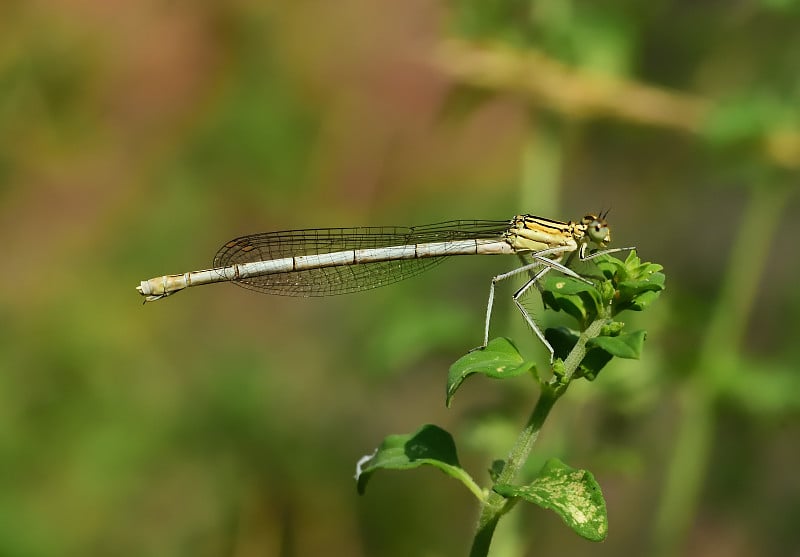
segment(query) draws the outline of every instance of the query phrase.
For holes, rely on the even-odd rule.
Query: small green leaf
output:
[[[615,285],[617,292],[613,300],[613,314],[628,310],[640,311],[653,302],[665,287],[665,275],[659,271],[664,268],[660,265],[646,262],[642,263],[633,250],[628,256],[621,267],[610,258],[598,262],[598,264]],[[609,276],[610,269],[614,270],[613,275]]]
[[[506,464],[505,460],[501,459],[497,459],[493,461],[489,470],[490,479],[494,482],[496,482],[503,470]]]
[[[642,261],[633,249],[624,261],[607,255],[597,257],[594,262],[602,274],[595,276],[600,280],[594,285],[569,277],[551,274],[542,282],[542,296],[545,307],[564,312],[573,317],[579,322],[579,328],[584,328],[611,304],[612,315],[628,310],[642,310],[653,302],[664,288],[665,278],[661,265]]]
[[[630,300],[643,293],[648,292],[658,292],[664,289],[664,286],[653,280],[645,279],[636,279],[634,280],[629,280],[618,283],[617,288],[620,293],[620,298],[623,300]],[[659,273],[654,273],[654,275],[659,275],[663,278],[663,274]]]
[[[521,375],[531,370],[535,371],[535,364],[525,360],[514,345],[509,339],[501,337],[491,340],[485,348],[471,351],[459,359],[451,366],[448,374],[446,403],[449,408],[453,396],[458,388],[469,375],[479,373],[491,378],[504,379]]]
[[[538,505],[543,508],[552,510],[558,514],[571,529],[581,536],[592,541],[602,541],[607,536],[608,528],[606,505],[600,488],[590,471],[571,468],[557,459],[549,459],[537,478],[530,485],[519,487],[507,484],[493,486],[494,491],[508,498],[518,498]]]
[[[598,347],[589,347],[586,354],[580,364],[578,370],[573,376],[575,378],[584,377],[590,381],[594,380],[600,371],[613,357],[610,353]],[[574,346],[580,336],[577,332],[565,327],[558,327],[545,329],[545,337],[554,349],[556,358],[565,359]]]
[[[602,272],[606,279],[610,279],[619,274],[624,272],[626,263],[619,259],[608,256],[599,256],[595,261],[596,265]]]
[[[602,305],[601,295],[594,286],[570,277],[559,276],[551,273],[545,280],[542,291],[543,300],[546,306],[558,311],[563,311],[575,318],[581,323],[593,319]]]
[[[646,335],[645,331],[642,330],[616,336],[600,336],[588,341],[587,346],[598,347],[613,356],[629,359],[639,359],[640,357]]]
[[[554,356],[558,359],[564,360],[578,341],[579,336],[578,332],[566,327],[557,327],[553,328],[549,328],[545,330],[545,338],[554,350]]]
[[[663,287],[664,274],[659,272],[663,270],[663,265],[653,263],[646,262],[642,263],[638,266],[637,273],[640,278],[645,278],[659,273],[662,279],[661,283]]]
[[[576,378],[583,377],[590,381],[594,380],[602,369],[610,362],[613,356],[604,350],[594,347],[590,347],[580,364],[578,370],[573,376]]]
[[[542,296],[546,307],[553,309],[557,311],[562,311],[573,317],[582,323],[586,321],[587,315],[585,305],[579,296],[558,296],[548,291],[543,291]]]
[[[623,328],[625,324],[622,322],[616,321],[612,321],[602,327],[600,335],[603,336],[615,336],[619,335]]]
[[[560,378],[564,378],[566,375],[566,370],[563,359],[559,357],[554,359],[552,370],[555,377]]]
[[[663,274],[659,273],[654,273],[654,281],[644,281],[640,280],[630,281],[626,281],[618,285],[619,296],[614,300],[613,307],[613,313],[616,314],[626,310],[640,311],[648,306],[659,297],[661,292],[664,288],[663,281]],[[661,276],[661,285],[657,280]]]
[[[564,276],[556,274],[549,274],[545,280],[545,284],[544,288],[548,289],[563,295],[573,295],[594,290],[594,286],[586,283],[570,276]]]
[[[635,250],[632,250],[624,261],[608,256],[597,257],[596,264],[606,278],[612,281],[619,286],[629,283],[628,287],[629,293],[633,288],[634,294],[639,291],[635,288],[661,290],[664,286],[664,274],[659,272],[664,268],[660,265],[647,262],[642,263]],[[652,287],[653,283],[661,288]],[[634,283],[644,283],[637,285]]]
[[[639,267],[641,264],[641,260],[638,256],[637,250],[631,250],[625,260],[624,263],[626,269],[633,269]]]
[[[380,469],[403,470],[413,469],[425,465],[430,465],[461,481],[482,501],[483,495],[481,490],[467,472],[460,467],[453,438],[448,432],[432,424],[427,424],[414,433],[387,436],[373,454],[362,458],[357,465],[356,475],[358,494],[364,494],[367,483],[374,472]]]
[[[647,291],[638,295],[629,302],[627,309],[635,311],[642,311],[656,300],[660,295],[660,291]]]

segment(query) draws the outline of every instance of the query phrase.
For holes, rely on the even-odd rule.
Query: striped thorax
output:
[[[610,230],[603,214],[599,216],[590,214],[583,217],[580,222],[563,222],[530,215],[518,215],[511,222],[511,226],[505,235],[506,239],[516,252],[536,252],[561,247],[565,248],[561,253],[573,252],[579,249],[583,251],[586,245],[590,242],[602,247],[611,241]]]

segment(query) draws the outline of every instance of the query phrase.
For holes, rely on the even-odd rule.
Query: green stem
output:
[[[603,326],[608,320],[608,315],[601,315],[580,335],[576,344],[564,362],[564,378],[544,385],[540,396],[525,427],[518,437],[497,480],[498,485],[512,483],[527,460],[542,427],[554,404],[566,391],[570,380],[586,353],[586,343],[599,335]],[[482,507],[469,557],[485,557],[488,553],[494,531],[501,516],[510,509],[513,502],[494,492],[490,492]]]
[[[522,174],[520,182],[520,195],[521,211],[545,215],[556,215],[559,202],[559,194],[563,164],[564,140],[563,124],[560,120],[544,111],[533,109],[530,116],[531,120],[523,149],[522,160]]]
[[[526,426],[519,436],[509,455],[502,472],[498,478],[497,483],[511,483],[524,464],[536,440],[544,422],[555,402],[564,391],[558,391],[548,387],[544,387]],[[492,491],[486,499],[481,511],[471,551],[469,557],[483,557],[487,555],[496,525],[503,513],[507,510],[508,499]]]
[[[521,172],[519,187],[518,211],[543,215],[558,215],[559,197],[564,155],[564,125],[560,118],[543,110],[531,108],[528,113],[528,126],[521,159]],[[529,331],[525,323],[515,316],[511,321],[510,329],[521,336]],[[526,264],[531,261],[518,253],[520,260]],[[530,270],[528,275],[533,278],[534,270]]]
[[[754,189],[738,232],[723,285],[701,348],[696,367],[679,395],[681,413],[671,460],[667,472],[655,526],[652,555],[667,557],[679,554],[693,520],[702,484],[707,472],[709,454],[714,434],[714,416],[713,407],[721,385],[732,370],[719,359],[726,354],[735,358],[735,352],[745,331],[746,324],[765,265],[778,220],[776,216],[785,203],[788,190],[763,186]]]

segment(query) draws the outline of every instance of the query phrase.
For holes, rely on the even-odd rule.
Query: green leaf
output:
[[[566,327],[557,327],[553,328],[549,328],[545,330],[545,338],[554,350],[554,357],[558,359],[564,360],[578,341],[579,336],[578,332]]]
[[[621,332],[625,325],[623,322],[615,321],[611,321],[602,327],[600,335],[603,336],[618,336]]]
[[[490,469],[488,470],[490,478],[492,482],[496,482],[506,465],[506,461],[502,459],[497,459],[492,462]]]
[[[645,292],[658,291],[663,290],[663,284],[646,279],[636,279],[634,280],[628,280],[620,282],[616,285],[621,297],[627,299],[631,299],[640,294]],[[663,274],[659,273],[657,274],[663,277]]]
[[[657,292],[664,289],[663,280],[664,275],[661,273],[654,273],[647,277],[622,281],[617,284],[617,289],[619,290],[621,298],[626,299],[631,299],[642,293],[654,291]]]
[[[607,255],[598,257],[593,261],[602,274],[597,276],[600,280],[595,286],[573,278],[551,274],[543,281],[542,295],[545,306],[558,311],[563,311],[578,320],[581,330],[600,313],[607,304],[612,304],[612,316],[624,310],[642,310],[653,302],[664,288],[665,280],[661,265],[641,261],[633,249],[624,261]]]
[[[629,309],[635,311],[642,311],[656,300],[660,295],[660,291],[645,291],[638,295],[628,302],[626,308],[617,307],[618,311],[622,311],[624,309]]]
[[[640,357],[646,335],[645,331],[642,330],[616,336],[599,336],[588,341],[587,346],[598,347],[613,356],[629,359],[639,359]]]
[[[387,436],[375,452],[361,459],[357,466],[356,476],[358,493],[362,495],[372,474],[379,469],[406,470],[417,468],[424,465],[430,465],[461,481],[480,499],[483,500],[483,493],[467,472],[460,467],[453,438],[448,432],[432,424],[427,424],[414,433]]]
[[[575,318],[581,323],[594,318],[602,305],[602,297],[594,286],[570,277],[559,276],[555,274],[549,274],[543,283],[542,295],[545,306],[558,311],[563,311]]]
[[[600,488],[590,471],[571,468],[557,459],[549,459],[537,478],[527,486],[515,486],[507,484],[493,486],[494,491],[508,498],[518,498],[538,505],[543,508],[555,511],[574,532],[591,541],[603,541],[607,535],[608,527],[606,505]]]
[[[656,273],[663,270],[663,266],[654,263],[642,262],[635,250],[631,250],[624,261],[607,255],[598,257],[595,261],[597,266],[606,278],[613,280],[618,284],[622,282],[634,280],[647,280]]]
[[[594,262],[604,275],[606,279],[610,279],[619,274],[625,272],[625,262],[616,258],[608,256],[599,256]]]
[[[613,315],[626,310],[641,311],[657,299],[660,293],[665,287],[665,275],[659,271],[664,268],[660,265],[647,262],[642,263],[635,251],[631,251],[624,262],[610,257],[601,257],[597,264],[606,278],[610,280],[616,291],[612,299],[612,311]]]
[[[608,352],[599,347],[589,347],[586,354],[580,364],[577,372],[573,377],[584,377],[590,381],[594,380],[602,368],[614,357]],[[565,359],[574,346],[579,337],[579,333],[565,327],[558,327],[545,329],[545,337],[554,349],[556,358]]]
[[[451,366],[448,374],[446,403],[449,408],[453,396],[458,388],[468,376],[477,373],[496,379],[505,379],[523,374],[531,370],[535,371],[535,364],[524,359],[515,346],[509,339],[501,337],[491,340],[485,348],[471,351],[459,359]]]

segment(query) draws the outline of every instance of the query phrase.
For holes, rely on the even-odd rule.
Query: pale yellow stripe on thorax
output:
[[[544,219],[528,215],[521,215],[514,218],[512,225],[506,233],[506,239],[516,251],[539,251],[550,248],[559,247],[565,247],[567,252],[577,250],[579,242],[585,233],[581,225],[571,222],[566,223]]]

